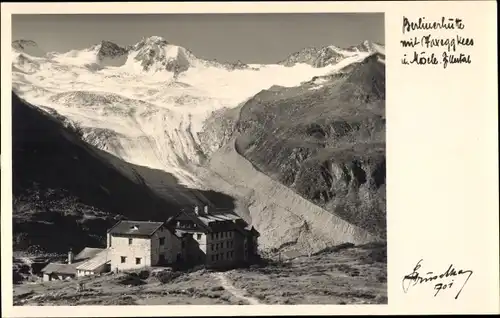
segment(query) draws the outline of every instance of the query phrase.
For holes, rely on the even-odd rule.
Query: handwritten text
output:
[[[431,271],[426,272],[422,274],[418,271],[421,269],[423,260],[420,260],[413,269],[411,273],[404,276],[402,283],[403,290],[406,294],[411,287],[428,283],[434,284],[434,291],[435,289],[434,298],[442,291],[447,289],[450,290],[455,286],[459,287],[458,291],[455,296],[457,300],[473,273],[473,270],[456,269],[454,265],[450,264],[446,270],[442,272],[435,273]]]
[[[459,18],[446,18],[442,17],[440,21],[428,22],[424,16],[415,21],[410,21],[407,17],[403,17],[402,30],[402,34],[413,34],[400,40],[401,47],[410,51],[403,54],[400,62],[404,65],[441,65],[445,68],[452,64],[471,64],[472,60],[471,55],[460,51],[465,48],[469,48],[474,46],[474,39],[462,35],[457,33],[465,29],[465,24],[463,20]],[[444,30],[450,34],[443,36],[441,31],[438,35],[431,33],[436,30]]]

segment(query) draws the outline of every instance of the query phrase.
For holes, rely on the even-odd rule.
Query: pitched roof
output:
[[[165,223],[162,222],[138,221],[121,220],[110,229],[109,228],[108,233],[113,234],[125,235],[138,236],[151,236]]]
[[[208,225],[211,223],[219,221],[232,221],[241,219],[241,217],[231,213],[225,213],[221,214],[203,214],[198,216],[198,217],[204,224]]]
[[[210,227],[209,227],[201,220],[199,218],[196,214],[192,212],[180,211],[178,214],[173,217],[169,218],[167,222],[168,225],[173,225],[175,228],[175,222],[180,220],[181,221],[191,221],[198,225],[201,232],[210,232]]]
[[[167,224],[174,224],[175,221],[181,220],[190,220],[201,226],[200,230],[206,233],[214,231],[237,230],[244,235],[252,234],[253,235],[260,236],[260,234],[253,226],[249,225],[238,215],[232,212],[222,212],[205,214],[201,213],[197,215],[193,212],[189,211],[181,211],[175,216],[168,219]]]
[[[85,260],[93,257],[104,250],[103,248],[98,248],[86,247],[75,256],[74,259],[76,261],[81,260]]]
[[[75,268],[78,270],[90,270],[90,271],[94,270],[107,263],[111,261],[108,257],[108,250],[102,250],[102,251],[87,261],[82,263]]]
[[[67,264],[57,263],[50,263],[44,267],[41,271],[42,272],[48,274],[56,273],[57,274],[61,274],[76,275],[77,271],[76,270],[76,266],[78,266],[78,263]]]

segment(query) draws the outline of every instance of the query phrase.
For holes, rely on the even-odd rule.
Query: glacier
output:
[[[319,67],[303,63],[285,66],[280,64],[250,64],[245,67],[235,67],[229,64],[200,59],[187,49],[170,43],[160,37],[152,36],[125,49],[106,40],[90,48],[60,53],[56,52],[44,53],[32,40],[12,44],[12,89],[21,97],[31,103],[56,112],[81,129],[85,141],[130,163],[164,171],[173,174],[181,185],[196,189],[205,189],[206,185],[197,176],[195,167],[201,165],[206,158],[199,138],[205,120],[215,111],[225,108],[233,108],[259,92],[275,85],[289,87],[296,86],[315,77],[332,74],[349,64],[359,62],[368,56],[371,52],[360,50],[344,50],[331,46],[342,58],[338,62]]]

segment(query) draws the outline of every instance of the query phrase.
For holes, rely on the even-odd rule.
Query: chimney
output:
[[[72,264],[74,259],[74,255],[72,250],[71,247],[68,253],[68,264]]]
[[[206,204],[204,207],[204,214],[208,215],[208,207]]]
[[[198,206],[195,206],[194,211],[196,215],[199,215],[199,210]]]

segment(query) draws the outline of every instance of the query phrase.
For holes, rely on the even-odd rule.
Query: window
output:
[[[135,261],[136,259],[136,263],[137,265],[141,264],[141,258],[136,258]]]
[[[227,252],[227,257],[225,258],[229,259],[230,257],[230,252]]]
[[[128,240],[128,244],[131,245],[132,244],[132,240],[134,239],[130,238]]]
[[[214,244],[210,244],[212,252],[214,249]]]
[[[215,239],[218,239],[218,233],[215,233]]]
[[[201,234],[197,234],[197,240],[201,240],[202,235]]]
[[[126,261],[126,257],[125,256],[121,256],[121,263],[125,263]]]
[[[165,237],[161,237],[159,240],[159,244],[162,245],[164,245],[165,241]]]

